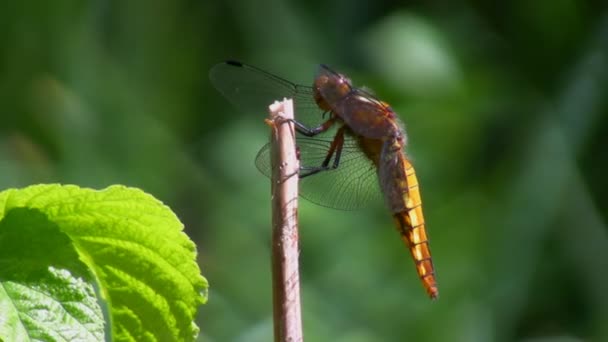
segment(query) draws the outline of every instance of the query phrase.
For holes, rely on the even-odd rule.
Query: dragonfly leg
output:
[[[343,126],[337,131],[335,136],[327,153],[326,157],[320,166],[313,167],[305,166],[300,168],[300,178],[304,178],[313,175],[322,171],[332,170],[337,168],[339,166],[341,155],[343,149],[344,137],[344,133],[345,127]],[[335,154],[334,162],[330,167],[329,163],[334,155]]]
[[[324,122],[318,126],[313,128],[310,128],[299,122],[295,120],[288,120],[294,123],[296,129],[299,133],[308,137],[312,137],[326,131],[335,123],[335,119],[332,117]]]

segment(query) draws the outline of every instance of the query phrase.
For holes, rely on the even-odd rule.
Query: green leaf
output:
[[[183,232],[183,226],[172,211],[151,196],[137,189],[115,186],[99,191],[72,186],[42,185],[19,190],[10,190],[0,193],[0,299],[0,338],[8,341],[33,339],[52,340],[103,340],[103,322],[100,307],[94,300],[94,285],[99,288],[101,300],[109,312],[111,337],[117,341],[157,341],[192,340],[198,335],[198,328],[193,322],[198,306],[206,301],[207,281],[201,276],[196,260],[196,247]]]
[[[94,279],[91,274],[81,262],[69,238],[64,234],[38,210],[25,208],[14,208],[0,222],[0,337],[6,341],[51,340],[86,341],[104,339],[103,315],[97,301],[93,287]]]

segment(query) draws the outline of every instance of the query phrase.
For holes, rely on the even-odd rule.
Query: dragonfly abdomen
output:
[[[438,290],[436,282],[434,269],[422,209],[422,203],[419,188],[418,181],[413,167],[407,158],[401,157],[407,185],[407,191],[402,191],[406,209],[394,215],[397,222],[397,227],[404,241],[408,247],[416,265],[417,272],[429,296],[434,299],[438,297]]]
[[[410,251],[413,259],[420,279],[426,291],[431,298],[436,299],[438,296],[438,292],[429,244],[424,223],[412,224],[411,217],[406,210],[399,213],[394,214],[394,218],[399,232],[404,242]]]
[[[426,291],[431,298],[437,298],[438,292],[429,244],[427,236],[418,181],[413,167],[403,152],[402,142],[398,139],[390,139],[385,142],[380,159],[379,172],[380,183],[388,205],[393,213],[397,229],[410,252],[414,261],[419,277]]]

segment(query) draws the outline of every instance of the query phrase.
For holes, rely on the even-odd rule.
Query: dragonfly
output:
[[[253,66],[238,61],[227,61],[215,65],[210,71],[210,79],[215,88],[241,110],[262,112],[274,101],[289,98],[293,100],[295,117],[293,121],[297,133],[296,144],[301,166],[299,172],[300,196],[318,205],[344,210],[357,210],[383,198],[393,217],[397,230],[413,258],[418,275],[428,295],[433,299],[438,298],[438,288],[424,219],[419,185],[415,171],[406,153],[407,137],[404,127],[391,107],[366,89],[354,87],[350,79],[324,65],[320,65],[311,86],[297,84]],[[267,177],[271,176],[270,153],[270,144],[266,144],[258,153],[255,160],[256,167]]]

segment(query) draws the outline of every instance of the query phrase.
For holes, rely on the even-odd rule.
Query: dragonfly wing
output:
[[[296,119],[307,126],[315,126],[323,120],[322,116],[323,112],[316,104],[311,87],[296,84],[253,66],[238,62],[229,61],[217,64],[210,71],[209,76],[212,83],[224,96],[238,108],[245,112],[258,111],[266,114],[268,106],[277,101],[281,101],[285,98],[291,98],[294,102]]]
[[[272,173],[271,164],[271,156],[270,152],[271,147],[271,143],[268,143],[262,147],[258,153],[255,160],[255,164],[257,168],[262,174],[268,178],[271,178]]]
[[[328,170],[300,179],[300,195],[311,202],[319,205],[342,210],[355,210],[363,208],[375,201],[381,201],[381,195],[376,170],[373,164],[365,155],[357,145],[356,141],[348,135],[345,139],[340,161],[337,168]],[[312,168],[321,166],[327,155],[332,139],[300,137],[297,141],[299,151],[301,168]],[[265,176],[270,177],[271,173],[270,156],[270,143],[261,149],[256,158],[256,166]],[[334,164],[335,154],[330,161],[329,166]]]

